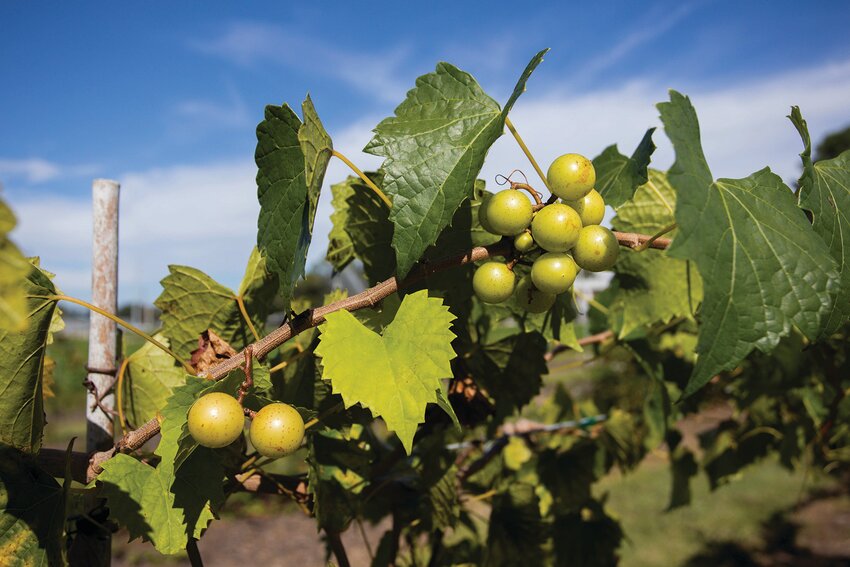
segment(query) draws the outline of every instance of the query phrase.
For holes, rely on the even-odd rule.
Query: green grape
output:
[[[569,153],[556,158],[549,167],[547,174],[548,185],[553,194],[562,199],[572,201],[582,198],[594,187],[596,179],[595,169],[591,161],[579,154]]]
[[[519,252],[523,253],[528,251],[534,248],[535,244],[530,232],[525,231],[517,235],[514,239],[514,248]]]
[[[478,209],[478,216],[479,224],[488,232],[492,234],[497,234],[490,224],[487,218],[487,207],[489,203],[493,196],[491,193],[485,193],[481,201],[480,205]]]
[[[556,298],[555,294],[542,291],[536,288],[529,276],[524,276],[516,286],[515,297],[517,304],[522,308],[531,313],[542,313],[547,311],[554,305]]]
[[[305,424],[299,412],[292,406],[282,403],[272,403],[262,408],[253,418],[249,430],[249,437],[252,444],[259,454],[271,458],[278,458],[294,453],[301,445],[305,432]]]
[[[550,252],[566,252],[574,246],[578,238],[578,234],[582,227],[580,216],[573,208],[563,204],[555,203],[545,207],[536,213],[531,225],[533,239],[543,249]]]
[[[237,439],[242,433],[244,426],[244,415],[243,408],[233,396],[219,392],[213,392],[200,397],[191,407],[188,413],[188,430],[192,437],[202,446],[213,448],[225,447]]]
[[[492,233],[508,236],[514,236],[525,230],[530,224],[533,213],[531,202],[520,190],[508,189],[495,194],[482,205],[482,209],[479,213],[479,219],[483,213],[486,220],[481,226],[492,228]]]
[[[578,266],[589,271],[598,272],[610,269],[615,265],[619,252],[619,243],[614,234],[607,228],[596,225],[581,228],[578,240],[573,250],[573,257]]]
[[[578,212],[582,222],[583,226],[596,225],[600,224],[604,218],[605,210],[605,202],[601,195],[594,188],[590,192],[581,199],[574,201],[570,201],[564,202]]]
[[[493,261],[488,261],[476,269],[473,279],[473,289],[476,295],[485,303],[500,303],[508,299],[513,292],[516,282],[516,277],[512,270],[507,267],[504,263]]]
[[[542,255],[533,262],[530,276],[535,287],[544,292],[558,294],[566,292],[572,285],[578,273],[578,269],[572,257],[565,253],[554,253],[550,252]]]

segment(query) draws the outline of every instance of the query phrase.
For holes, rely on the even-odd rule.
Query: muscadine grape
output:
[[[493,233],[508,236],[514,236],[525,230],[531,222],[533,211],[531,203],[520,190],[508,189],[497,193],[487,200],[485,205],[482,205],[484,214],[486,218],[486,225],[490,227]]]
[[[188,413],[188,430],[192,437],[202,446],[216,448],[227,446],[240,436],[244,427],[244,415],[243,408],[233,396],[219,392],[214,392],[202,396],[194,402]]]
[[[596,272],[608,270],[613,267],[616,262],[619,252],[619,242],[613,233],[605,227],[593,225],[581,229],[577,243],[573,250],[573,257],[578,266],[589,271]]]
[[[580,216],[583,226],[596,225],[602,222],[605,212],[605,203],[603,197],[593,188],[589,193],[579,200],[566,202],[564,203],[573,208]]]
[[[573,153],[568,153],[556,158],[549,167],[547,174],[548,188],[558,197],[565,200],[577,200],[583,197],[594,187],[596,179],[595,169],[591,161],[581,155]]]
[[[566,252],[575,245],[582,226],[579,214],[572,208],[559,202],[545,207],[536,213],[531,225],[533,239],[543,249],[550,252]]]
[[[489,261],[477,268],[473,277],[473,290],[479,298],[486,303],[500,303],[508,299],[513,292],[516,282],[516,277],[512,270],[508,268],[506,264],[494,261]]]
[[[525,231],[517,235],[514,239],[514,247],[517,251],[522,253],[527,252],[533,248],[535,244],[532,236],[529,231]]]
[[[535,287],[544,292],[559,294],[565,292],[571,287],[577,276],[578,269],[572,257],[565,253],[553,253],[549,252],[542,255],[533,262],[530,276]]]
[[[515,297],[517,304],[522,308],[531,313],[542,313],[549,310],[553,306],[557,295],[537,289],[529,276],[524,276],[516,286]]]
[[[264,407],[254,415],[249,430],[249,437],[252,444],[259,454],[271,458],[278,458],[294,453],[300,446],[304,437],[305,427],[303,419],[297,410],[288,404],[280,403],[273,403]]]
[[[485,194],[481,201],[480,205],[478,209],[478,217],[479,223],[486,231],[496,235],[495,229],[494,231],[487,218],[487,207],[493,195],[489,193],[485,193]]]

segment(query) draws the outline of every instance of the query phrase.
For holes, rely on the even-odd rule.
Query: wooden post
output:
[[[115,396],[112,390],[115,380],[118,338],[116,322],[91,312],[86,386],[89,390],[86,401],[86,417],[87,423],[86,450],[89,454],[111,448],[114,442],[114,422]],[[93,183],[93,236],[92,291],[91,302],[96,306],[111,313],[117,313],[119,183],[113,180],[97,179]],[[95,522],[85,519],[77,522],[77,534],[69,558],[72,565],[109,566],[111,557],[111,532],[105,527],[107,512],[103,501],[95,500],[89,503],[89,515]]]

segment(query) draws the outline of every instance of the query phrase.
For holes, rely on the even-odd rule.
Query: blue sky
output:
[[[606,3],[538,2],[525,14],[517,3],[307,3],[152,2],[140,3],[0,2],[0,182],[21,223],[13,236],[28,254],[39,254],[67,292],[87,297],[90,237],[89,198],[92,177],[112,177],[122,182],[121,299],[151,301],[169,262],[201,267],[227,285],[236,286],[255,234],[254,129],[266,104],[288,101],[296,107],[308,90],[336,145],[365,168],[380,162],[359,153],[373,126],[399,103],[417,76],[430,71],[438,60],[447,60],[472,73],[492,96],[503,101],[528,59],[541,47],[552,48],[513,113],[514,121],[543,163],[568,150],[594,155],[613,142],[629,153],[647,127],[659,124],[653,107],[671,87],[691,95],[702,120],[707,155],[716,176],[739,176],[769,165],[789,180],[795,175],[799,142],[785,117],[791,104],[800,104],[816,138],[850,123],[850,9],[849,2],[632,2]],[[502,138],[493,149],[484,178],[518,167],[531,169],[508,139]],[[319,262],[326,243],[328,203],[320,211],[311,263]],[[673,156],[659,132],[659,166],[668,166]],[[327,180],[341,179],[346,170],[334,164]]]

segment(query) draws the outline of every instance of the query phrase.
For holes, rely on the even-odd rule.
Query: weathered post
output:
[[[114,441],[114,420],[115,398],[112,388],[115,381],[118,335],[116,323],[101,315],[91,312],[86,386],[89,390],[86,402],[86,450],[89,454],[110,448]],[[117,313],[119,183],[113,180],[97,179],[93,183],[93,236],[92,291],[91,302],[96,306],[111,313]],[[84,519],[77,522],[77,533],[69,559],[73,565],[109,566],[111,553],[111,533],[106,525],[107,513],[102,501],[92,501],[89,516],[93,521]]]

